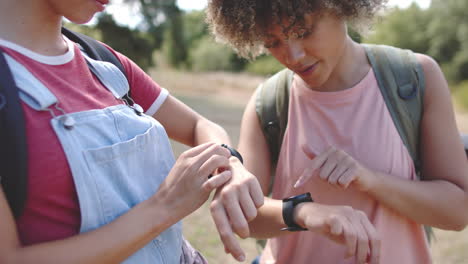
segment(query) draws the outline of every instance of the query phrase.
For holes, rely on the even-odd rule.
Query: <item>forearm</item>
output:
[[[468,217],[467,211],[468,201],[467,193],[459,187],[447,181],[440,180],[428,181],[412,181],[406,180],[380,173],[375,173],[375,180],[373,185],[367,192],[377,200],[383,204],[397,211],[403,215],[419,223],[444,229],[459,230],[464,228],[467,223]]]
[[[269,198],[265,197],[263,206],[259,208],[257,216],[254,220],[249,223],[250,232],[250,236],[259,239],[265,239],[275,237],[285,233],[280,229],[286,227],[283,220],[282,213],[282,201]]]
[[[138,205],[128,212],[109,224],[98,229],[62,240],[23,247],[18,247],[14,250],[2,255],[0,263],[107,263],[120,263],[148,243],[166,229],[176,222],[176,219],[170,219],[168,215],[160,212],[168,212],[163,206],[156,201],[150,199]]]
[[[215,123],[204,118],[201,118],[196,124],[194,131],[193,144],[198,145],[207,142],[215,142],[220,144],[223,143],[231,146],[231,142],[228,134],[222,127]]]

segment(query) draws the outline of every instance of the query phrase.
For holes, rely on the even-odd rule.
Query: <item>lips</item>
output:
[[[295,71],[301,74],[308,74],[313,72],[318,64],[318,62],[314,63],[314,64],[299,68],[300,69],[297,71]]]
[[[107,5],[109,2],[109,0],[95,0],[98,2],[103,5]]]

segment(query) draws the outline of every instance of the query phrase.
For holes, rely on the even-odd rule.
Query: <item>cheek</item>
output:
[[[287,54],[280,49],[268,49],[271,55],[278,61],[282,64],[282,65],[287,66],[285,63],[285,54]]]

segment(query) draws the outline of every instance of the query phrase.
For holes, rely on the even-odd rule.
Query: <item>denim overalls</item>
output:
[[[162,125],[153,118],[141,113],[141,106],[116,105],[102,109],[71,113],[66,113],[60,108],[56,97],[23,66],[6,54],[4,54],[13,73],[15,81],[20,90],[20,97],[24,102],[37,111],[50,111],[52,116],[51,124],[65,152],[73,177],[79,201],[81,214],[81,222],[80,233],[93,230],[112,221],[136,205],[153,195],[168,174],[174,163],[174,158],[168,137]],[[148,264],[161,263],[179,263],[182,245],[181,223],[179,222],[166,230],[140,250],[127,259],[124,263]],[[89,67],[102,83],[116,98],[121,99],[130,89],[126,78],[120,70],[111,63],[93,60],[85,56]],[[56,116],[51,109],[55,108],[64,114]]]

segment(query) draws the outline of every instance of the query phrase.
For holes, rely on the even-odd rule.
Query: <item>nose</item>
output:
[[[305,56],[305,51],[303,46],[300,40],[290,38],[287,42],[287,48],[286,61],[288,65],[296,65],[300,64],[300,63]]]

